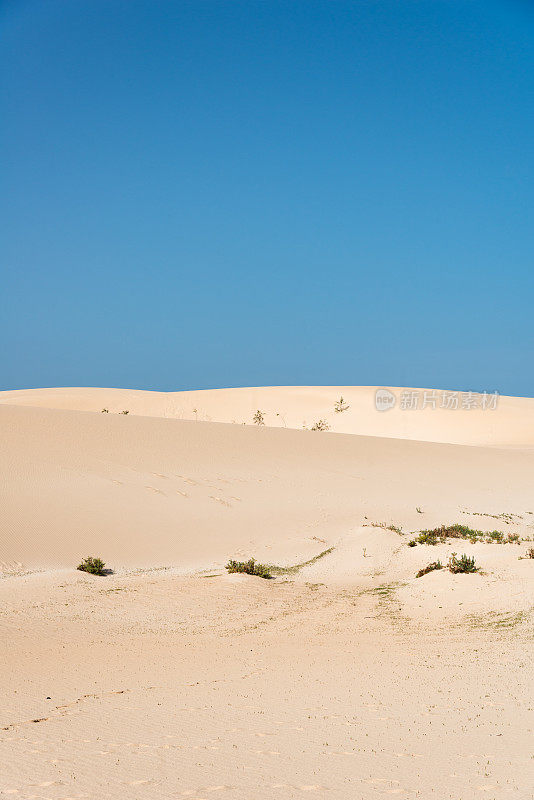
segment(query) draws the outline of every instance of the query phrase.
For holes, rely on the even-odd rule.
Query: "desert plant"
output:
[[[527,550],[526,557],[530,559],[534,559],[534,548],[529,548],[529,550]]]
[[[262,411],[258,409],[253,416],[253,422],[257,425],[261,426],[265,424],[264,417],[264,415]]]
[[[109,409],[105,408],[103,408],[101,412],[102,413],[109,413]]]
[[[341,413],[349,409],[349,405],[345,403],[344,398],[341,396],[339,400],[335,403],[334,408],[335,412],[337,413]]]
[[[229,573],[244,573],[261,577],[267,579],[272,578],[272,577],[267,566],[262,564],[256,563],[255,559],[252,558],[245,562],[241,562],[233,560],[229,560],[225,567]]]
[[[447,564],[448,569],[453,573],[472,573],[477,572],[479,568],[476,566],[474,557],[470,557],[463,553],[459,558],[456,557],[456,553],[452,553]]]
[[[124,410],[120,412],[122,415],[127,415],[129,414],[129,410]]]
[[[410,540],[408,543],[408,546],[410,547],[414,547],[418,544],[417,543],[415,540]]]
[[[416,512],[420,514],[422,514],[423,513],[420,507],[416,507]]]
[[[425,575],[434,570],[439,570],[443,569],[443,566],[439,560],[438,561],[430,563],[425,567],[421,569],[417,572],[416,577],[419,578]]]
[[[330,427],[326,420],[322,419],[320,419],[312,426],[310,430],[313,431],[328,431]]]
[[[87,557],[78,565],[77,569],[92,574],[101,576],[106,574],[105,569],[105,563],[99,558],[91,557]]]

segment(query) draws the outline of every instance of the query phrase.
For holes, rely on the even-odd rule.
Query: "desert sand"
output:
[[[47,389],[0,393],[2,535],[0,539],[0,685],[0,798],[82,798],[364,798],[531,798],[534,781],[533,657],[534,560],[525,557],[534,536],[534,399],[500,397],[496,409],[375,410],[375,387],[270,387],[167,393],[106,389]],[[457,523],[513,538],[505,544],[448,539],[437,545],[408,546],[421,530]],[[443,568],[416,579],[416,571],[439,558],[444,565],[453,551],[474,556],[480,572],[456,575]],[[273,580],[225,572],[226,560],[252,558],[276,567]],[[85,555],[101,556],[113,573],[99,578],[74,569]],[[308,430],[320,419],[327,421],[328,431]],[[348,408],[336,413],[333,406],[342,394]],[[262,411],[265,426],[252,424],[255,411]]]

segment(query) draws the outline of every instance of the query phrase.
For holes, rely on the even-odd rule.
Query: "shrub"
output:
[[[229,573],[245,573],[251,575],[255,575],[267,579],[272,578],[272,577],[267,566],[262,564],[256,563],[255,559],[252,558],[245,562],[242,562],[231,560],[225,565]]]
[[[322,419],[320,419],[311,427],[311,431],[328,431],[330,427],[326,420]]]
[[[102,413],[109,413],[109,409],[105,408],[103,408],[101,412]]]
[[[99,558],[87,557],[79,564],[77,568],[78,570],[101,576],[106,574],[105,569],[105,563]]]
[[[534,559],[534,548],[529,548],[529,550],[527,550],[526,557],[530,559]]]
[[[472,573],[477,572],[479,568],[475,564],[475,559],[464,554],[458,558],[456,557],[456,553],[452,553],[447,564],[448,569],[453,573]]]
[[[129,410],[124,410],[120,412],[122,415],[127,415],[129,414]]]
[[[414,547],[418,544],[417,543],[415,540],[410,540],[408,543],[408,546],[410,547]]]
[[[253,416],[253,422],[258,425],[260,426],[265,424],[264,419],[264,415],[261,410],[258,409]]]
[[[434,529],[421,531],[416,538],[416,543],[422,544],[435,545],[439,543],[444,543],[449,539],[461,539],[468,540],[473,543],[479,542],[505,544],[510,543],[518,543],[521,541],[518,534],[508,534],[506,537],[502,532],[495,530],[486,532],[473,529],[461,524],[454,524],[449,526],[443,525]]]
[[[336,413],[341,413],[347,410],[350,406],[346,404],[342,396],[341,396],[339,400],[335,403],[334,409]]]
[[[427,574],[432,571],[437,570],[443,569],[443,566],[439,560],[438,561],[430,563],[425,567],[419,570],[416,575],[417,578],[421,577]]]

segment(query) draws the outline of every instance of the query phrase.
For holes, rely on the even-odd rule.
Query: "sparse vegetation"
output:
[[[311,431],[327,431],[331,428],[330,427],[326,420],[322,419],[321,419],[314,423],[315,424],[311,427]]]
[[[345,399],[341,396],[339,400],[335,403],[334,408],[334,409],[336,413],[341,413],[349,409],[351,407],[343,400]]]
[[[87,557],[78,565],[77,569],[91,574],[96,575],[102,576],[106,574],[104,561],[102,559],[93,557]]]
[[[382,522],[381,523],[375,522],[370,523],[364,523],[362,527],[376,527],[395,532],[400,535],[404,534],[403,533],[402,528],[393,524],[389,524]],[[367,517],[364,518],[367,519]]]
[[[526,557],[526,558],[533,559],[534,559],[534,548],[530,548],[527,550]]]
[[[259,426],[263,426],[265,424],[264,415],[262,411],[258,409],[253,416],[253,423]]]
[[[439,560],[435,562],[431,562],[425,567],[419,570],[416,575],[416,578],[419,578],[425,575],[434,570],[439,570],[443,569],[443,566]]]
[[[306,561],[298,564],[286,567],[282,567],[274,565],[269,565],[268,569],[272,574],[277,575],[295,574],[305,567],[314,564],[320,559],[328,555],[334,551],[335,547],[330,547],[317,555]]]
[[[105,408],[103,408],[101,412],[102,413],[109,413],[109,409]]]
[[[129,410],[124,410],[119,413],[123,415],[127,415],[129,414]]]
[[[458,573],[473,573],[478,571],[479,569],[476,565],[474,556],[473,558],[463,553],[459,558],[456,557],[456,553],[452,553],[449,559],[447,566],[450,572],[455,574]]]
[[[252,558],[245,562],[242,562],[233,560],[229,560],[225,567],[229,573],[244,573],[257,576],[266,579],[273,578],[267,566],[256,562],[254,558]]]
[[[449,539],[463,539],[471,541],[473,543],[478,542],[504,544],[516,543],[520,543],[521,539],[518,534],[505,534],[496,530],[487,532],[476,530],[460,524],[455,524],[448,526],[443,525],[434,529],[421,531],[415,539],[415,544],[437,545],[439,543],[444,543]]]
[[[465,554],[457,558],[456,553],[452,553],[446,566],[447,569],[452,573],[473,573],[479,571],[479,567],[476,566],[475,559]],[[444,569],[444,565],[438,560],[420,569],[416,574],[416,578],[422,577],[432,571]]]
[[[421,514],[423,513],[420,507],[416,507],[416,509],[417,513]]]
[[[418,544],[417,543],[415,540],[410,540],[408,543],[408,546],[410,547],[414,547]]]

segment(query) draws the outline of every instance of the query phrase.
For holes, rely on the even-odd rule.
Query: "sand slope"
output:
[[[506,511],[517,515],[513,529],[524,531],[534,522],[531,486],[534,473],[534,451],[469,447],[356,436],[82,412],[41,409],[0,405],[2,500],[4,532],[0,546],[0,560],[8,565],[18,561],[28,568],[73,566],[84,554],[99,553],[115,567],[172,565],[184,570],[208,568],[232,557],[253,555],[271,562],[303,561],[373,522],[393,524],[406,530],[458,521],[484,522],[466,512],[499,515]],[[504,521],[490,518],[483,521],[493,526]]]
[[[375,406],[376,387],[269,387],[226,389],[179,392],[153,392],[127,389],[75,388],[42,389],[0,392],[0,403],[62,409],[100,412],[104,407],[114,414],[127,409],[130,414],[191,420],[252,424],[254,413],[259,409],[264,414],[265,424],[270,427],[311,428],[318,420],[325,420],[333,432],[450,443],[504,447],[521,447],[534,446],[534,398],[499,397],[496,410],[461,407],[471,402],[467,393],[457,393],[458,409],[440,408],[445,395],[443,391],[435,390],[435,408],[431,407],[432,390],[391,388],[397,399],[395,408],[379,413]],[[416,392],[419,410],[402,410],[402,392]],[[337,414],[333,408],[341,396],[346,400],[347,410]],[[422,408],[426,391],[428,407]],[[474,401],[481,405],[481,396],[475,396]]]
[[[0,642],[0,796],[37,800],[99,799],[282,800],[307,797],[461,800],[530,798],[532,782],[534,560],[523,557],[534,533],[534,449],[530,440],[530,401],[511,401],[486,435],[492,445],[456,444],[362,435],[351,433],[329,433],[170,418],[141,392],[120,396],[115,411],[128,402],[131,415],[69,409],[83,398],[99,408],[104,390],[56,390],[56,408],[38,407],[30,392],[0,404],[0,509]],[[436,546],[407,546],[415,531],[452,522],[519,535],[521,544],[486,544],[452,540]],[[414,411],[412,434],[461,439],[482,438],[485,430],[451,411],[452,429]],[[254,557],[289,569],[272,580],[225,574],[226,559]],[[416,579],[417,569],[438,558],[445,564],[452,551],[474,555],[482,572],[456,576],[443,569]],[[100,579],[74,570],[80,557],[101,555],[115,573]],[[330,400],[330,390],[299,390],[315,415]],[[215,392],[205,394],[223,415]],[[247,390],[234,390],[244,404]]]

